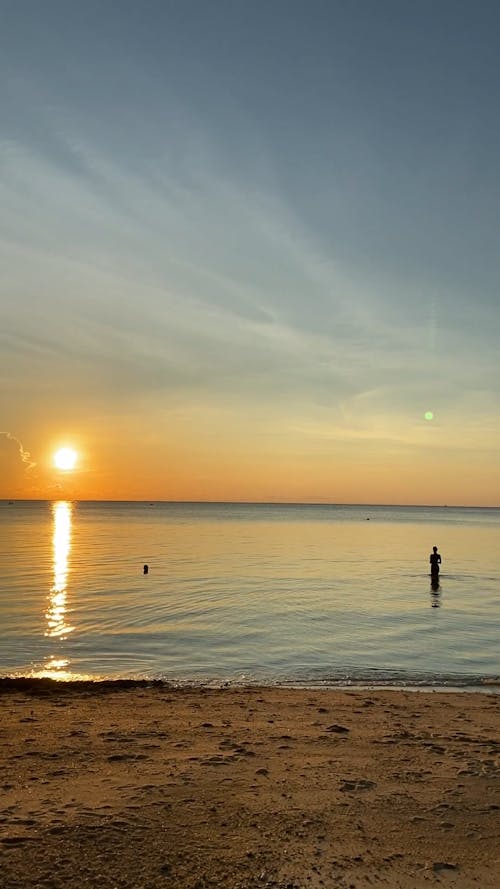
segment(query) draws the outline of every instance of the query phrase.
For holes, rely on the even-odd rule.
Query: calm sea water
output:
[[[0,675],[51,676],[62,678],[143,677],[185,682],[255,682],[315,685],[354,684],[484,686],[500,676],[500,509],[346,506],[29,502],[0,504]],[[439,590],[431,590],[427,556],[436,543],[443,557]]]

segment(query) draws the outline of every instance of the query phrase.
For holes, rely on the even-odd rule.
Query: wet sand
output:
[[[274,887],[278,889],[445,886],[496,889],[500,886],[500,696],[495,694],[285,690],[273,688],[173,689],[163,684],[97,683],[55,685],[48,681],[0,681],[0,888],[72,889],[78,887],[162,889],[185,889]]]

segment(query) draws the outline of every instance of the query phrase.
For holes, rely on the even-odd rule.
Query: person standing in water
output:
[[[442,561],[441,556],[438,551],[437,546],[433,546],[433,551],[430,555],[429,560],[431,568],[431,577],[437,578],[439,574],[439,567]]]

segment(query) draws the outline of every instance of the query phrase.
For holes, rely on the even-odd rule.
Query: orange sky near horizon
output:
[[[123,442],[116,434],[106,437],[101,428],[98,438],[78,432],[49,436],[40,452],[31,450],[29,458],[22,459],[17,440],[8,439],[9,461],[3,448],[3,471],[0,477],[0,499],[40,499],[184,501],[294,502],[498,506],[500,471],[476,460],[475,466],[461,454],[415,452],[410,449],[390,451],[358,442],[347,447],[330,444],[308,450],[299,448],[299,440],[238,442],[221,444],[215,435],[212,440],[177,438],[172,435],[166,444],[155,439]],[[73,447],[79,456],[74,470],[65,471],[55,468],[53,460],[55,451],[62,446]]]

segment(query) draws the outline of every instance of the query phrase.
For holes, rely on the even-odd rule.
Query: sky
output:
[[[500,505],[500,367],[498,357],[500,322],[500,102],[499,5],[485,0],[210,0],[3,0],[0,51],[0,497]],[[55,469],[52,454],[64,445],[79,454],[74,472]]]

